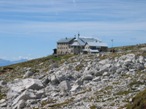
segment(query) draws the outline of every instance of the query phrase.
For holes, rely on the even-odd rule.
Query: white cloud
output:
[[[65,37],[72,37],[79,32],[83,35],[88,36],[92,36],[97,37],[106,42],[110,45],[111,41],[111,39],[114,39],[115,40],[114,44],[116,45],[120,45],[124,44],[128,45],[129,44],[140,43],[145,43],[146,39],[145,34],[146,36],[146,22],[137,22],[133,23],[129,22],[124,23],[118,22],[75,22],[33,22],[31,22],[26,23],[8,25],[2,25],[2,29],[0,26],[0,34],[7,34],[7,36],[12,37],[33,37],[44,38],[49,41],[51,37],[53,40],[54,38],[54,42],[59,39]],[[134,38],[135,40],[130,40]]]
[[[42,19],[48,18],[48,22],[50,18],[51,19],[56,19],[56,15],[58,20],[64,19],[65,20],[71,19],[78,20],[82,19],[83,20],[97,20],[97,22],[100,18],[101,22],[103,20],[109,21],[113,19],[113,20],[130,21],[141,20],[145,20],[146,16],[146,11],[145,13],[146,7],[145,5],[146,1],[142,0],[137,1],[133,2],[129,1],[113,0],[108,1],[106,0],[83,0],[85,1],[77,0],[79,1],[71,0],[25,0],[21,1],[23,0],[1,0],[0,3],[0,12],[2,13],[9,14],[5,17],[11,17],[16,16],[14,17],[18,20],[24,20],[24,19],[20,17],[26,14],[26,18],[30,16],[35,18]],[[70,14],[72,15],[74,16],[70,16]],[[3,20],[5,19],[4,17]]]
[[[8,24],[1,24],[0,29],[0,33],[19,34],[23,34],[25,35],[39,33],[59,32],[65,32],[65,33],[81,31],[87,31],[91,33],[93,32],[104,31],[106,32],[111,31],[131,31],[142,30],[146,31],[146,22],[138,22],[132,23],[124,22],[126,23],[117,22],[113,23],[115,22],[35,22],[31,23],[27,22],[29,23],[23,23],[17,24],[15,23],[10,25]],[[29,37],[31,37],[30,35]],[[42,37],[41,35],[40,37]]]
[[[15,59],[19,60],[24,59],[31,60],[33,58],[26,56],[19,56],[19,57]]]
[[[14,61],[25,59],[29,60],[33,59],[32,56],[33,55],[28,54],[30,55],[22,56],[14,57],[9,60]],[[6,59],[8,59],[7,57]]]

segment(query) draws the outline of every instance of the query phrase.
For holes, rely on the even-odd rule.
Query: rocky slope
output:
[[[58,57],[51,59],[46,58],[42,61],[35,61],[35,66],[32,60],[29,64],[24,63],[21,65],[10,66],[6,68],[1,68],[0,77],[1,78],[0,85],[1,92],[0,97],[0,108],[3,109],[65,109],[122,109],[126,108],[126,103],[132,103],[132,98],[138,93],[146,88],[146,48],[139,48],[133,51],[132,50],[128,51],[113,53],[107,53],[95,55],[82,55],[70,56],[66,58],[58,58]]]

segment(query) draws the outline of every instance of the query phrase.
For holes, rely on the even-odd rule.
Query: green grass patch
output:
[[[146,109],[146,90],[143,91],[139,93],[133,98],[132,103],[130,103],[126,106],[127,108],[128,109]]]
[[[64,107],[65,106],[72,102],[74,99],[75,98],[70,98],[72,99],[68,99],[63,102],[50,105],[49,107],[52,109]]]
[[[85,66],[82,64],[78,64],[80,65],[77,65],[75,69],[77,70],[75,71],[79,71],[83,69],[82,68]]]
[[[113,86],[109,86],[105,87],[105,90],[107,91],[113,89]]]
[[[134,81],[129,84],[130,87],[134,86],[138,87],[137,86],[144,84],[142,82],[134,80]]]
[[[43,58],[34,59],[29,61],[16,64],[4,67],[2,68],[6,69],[4,68],[9,68],[13,69],[17,67],[17,66],[22,67],[35,67],[33,66],[38,65],[43,62],[43,63],[47,62],[49,65],[50,63],[48,62],[56,61],[61,61],[62,59],[66,59],[65,60],[75,55],[63,55],[59,56],[61,55],[57,56],[51,55],[50,56],[42,57]]]
[[[116,95],[126,95],[130,93],[130,90],[126,90],[128,91],[120,91],[115,94]]]
[[[4,94],[0,93],[0,100],[6,97],[6,94]]]
[[[90,106],[90,109],[96,109],[98,108],[94,105]]]
[[[48,104],[55,103],[56,101],[57,100],[53,100],[49,99],[51,100],[44,101],[40,104],[43,106],[44,106]]]
[[[26,62],[16,64],[8,66],[2,67],[0,67],[0,75],[1,75],[3,79],[4,77],[6,81],[11,81],[17,78],[22,78],[26,71],[26,70],[23,69],[26,68],[31,68],[30,70],[34,73],[40,73],[40,70],[40,69],[42,70],[43,68],[43,71],[41,71],[42,72],[48,71],[50,67],[49,66],[54,64],[55,63],[59,66],[66,61],[71,57],[75,55],[63,55],[59,56],[61,55],[57,56],[51,55],[49,56],[48,56],[36,59],[30,60]]]

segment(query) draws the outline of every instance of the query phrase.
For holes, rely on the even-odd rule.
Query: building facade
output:
[[[66,38],[59,40],[57,43],[57,54],[71,54],[71,45],[73,42],[75,38]]]
[[[87,53],[93,53],[104,52],[108,50],[108,48],[107,44],[102,42],[102,41],[99,40],[94,38],[80,37],[80,35],[78,35],[77,39],[76,37],[72,38],[68,38],[60,39],[57,43],[57,54],[61,55],[64,54],[72,54]]]

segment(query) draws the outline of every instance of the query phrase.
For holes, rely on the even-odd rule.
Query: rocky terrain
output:
[[[76,55],[57,57],[46,58],[15,65],[6,67],[2,67],[0,71],[0,109],[126,109],[126,104],[133,102],[133,97],[138,93],[146,89],[146,47],[143,46],[136,49],[130,49],[113,53],[90,54],[86,55]]]

